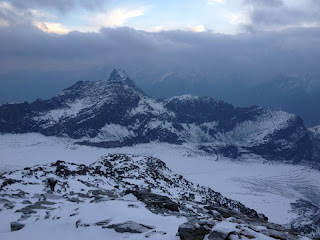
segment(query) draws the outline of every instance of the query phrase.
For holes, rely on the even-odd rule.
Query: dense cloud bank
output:
[[[235,35],[224,35],[211,32],[198,33],[179,31],[164,31],[155,33],[140,31],[130,28],[104,28],[98,33],[88,33],[74,32],[64,35],[48,34],[34,27],[19,27],[13,28],[0,28],[0,73],[13,71],[26,70],[46,71],[55,70],[78,70],[89,69],[96,66],[116,65],[126,67],[130,69],[160,70],[171,71],[179,69],[190,69],[212,76],[211,81],[222,79],[228,79],[228,76],[237,75],[239,79],[249,82],[254,82],[266,80],[278,74],[300,74],[318,71],[320,63],[318,60],[320,55],[320,28],[290,29],[292,30],[262,32],[256,33],[247,33]]]

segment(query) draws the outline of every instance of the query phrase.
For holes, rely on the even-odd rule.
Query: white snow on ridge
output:
[[[89,140],[92,141],[96,141],[94,140],[103,141],[122,141],[126,138],[129,137],[133,137],[135,136],[134,132],[129,130],[124,126],[116,124],[107,124],[99,130],[98,136],[92,139]]]
[[[219,133],[216,135],[216,139],[223,142],[234,145],[241,146],[250,146],[262,143],[267,140],[267,136],[274,133],[278,130],[286,127],[289,121],[295,118],[295,115],[287,113],[282,111],[278,111],[267,109],[266,112],[253,121],[250,120],[242,122],[236,126],[233,130],[225,133]]]
[[[139,102],[137,107],[133,109],[129,112],[129,116],[133,116],[138,114],[142,114],[151,113],[157,116],[161,115],[162,114],[167,114],[170,116],[175,116],[175,114],[164,107],[162,103],[155,100],[147,97],[143,97]]]
[[[201,98],[199,96],[195,96],[190,94],[186,94],[184,95],[178,96],[174,96],[170,98],[166,99],[165,100],[166,103],[168,103],[174,100],[184,101],[191,100],[197,100]]]
[[[308,129],[308,130],[317,135],[320,137],[320,125],[318,126],[316,126]]]
[[[204,142],[210,142],[214,141],[214,139],[208,132],[203,130],[201,127],[201,125],[199,126],[198,126],[195,124],[182,124],[182,126],[184,129],[185,130],[180,133],[184,139],[186,139],[191,142],[195,143]],[[216,126],[214,122],[210,123],[212,124],[205,123],[202,125],[208,127],[215,126]]]
[[[48,125],[56,123],[60,120],[64,118],[68,118],[75,117],[83,110],[89,108],[94,104],[90,103],[89,99],[79,99],[74,102],[69,103],[67,104],[68,106],[64,108],[51,110],[47,112],[43,115],[39,117],[35,117],[34,120],[39,121],[48,121],[50,122],[45,125]]]
[[[166,129],[172,132],[176,132],[172,125],[172,123],[167,121],[161,121],[157,119],[155,119],[151,120],[148,124],[146,129],[145,131],[146,133],[147,129],[154,129],[159,128]]]
[[[128,78],[128,76],[125,72],[124,70],[117,68],[116,69],[117,73],[118,73],[121,78],[121,79],[126,80],[124,79]]]

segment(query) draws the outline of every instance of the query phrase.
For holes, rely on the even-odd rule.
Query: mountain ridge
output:
[[[103,147],[118,147],[157,141],[175,144],[190,143],[208,153],[219,154],[236,159],[246,154],[254,154],[269,160],[275,160],[288,161],[293,163],[308,162],[316,166],[319,164],[319,148],[317,137],[305,127],[301,118],[295,115],[269,108],[254,106],[241,108],[209,97],[198,97],[190,95],[186,95],[157,100],[147,96],[121,69],[113,69],[108,80],[88,81],[79,81],[49,100],[38,100],[32,103],[8,104],[0,106],[0,133],[18,133],[37,132],[50,136],[67,136],[79,140],[77,144],[82,144]]]
[[[226,239],[227,237],[267,239],[271,238],[282,239],[308,239],[280,225],[268,222],[266,217],[236,201],[227,198],[209,188],[192,183],[172,171],[159,159],[153,157],[122,154],[110,154],[102,157],[89,165],[71,163],[59,161],[44,165],[38,165],[14,171],[2,173],[0,177],[0,194],[2,198],[0,203],[4,208],[2,212],[9,216],[4,222],[15,221],[10,223],[11,231],[25,230],[35,228],[47,223],[52,228],[64,224],[75,233],[82,228],[96,231],[101,227],[109,237],[114,236],[114,231],[122,234],[111,239],[123,239],[140,233],[144,237],[158,239],[157,234],[164,235],[162,239],[172,239],[179,235],[180,239],[214,239]],[[303,235],[318,236],[318,230],[316,226],[309,233],[307,224],[306,228],[300,227],[299,232]],[[143,213],[143,219],[138,215]],[[169,230],[174,223],[174,229]]]

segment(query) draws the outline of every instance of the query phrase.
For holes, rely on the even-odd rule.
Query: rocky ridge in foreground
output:
[[[45,165],[26,168],[22,170],[5,173],[0,176],[0,216],[10,215],[16,220],[11,223],[11,231],[24,231],[38,224],[48,223],[52,226],[62,223],[76,229],[82,228],[101,229],[108,235],[118,233],[114,239],[133,238],[133,236],[140,236],[134,239],[148,238],[155,239],[174,239],[177,233],[181,240],[204,239],[302,239],[298,234],[279,225],[268,222],[266,217],[236,201],[231,200],[212,190],[192,183],[168,169],[164,163],[158,159],[151,157],[118,154],[105,156],[88,166],[81,164],[68,163],[61,161]]]

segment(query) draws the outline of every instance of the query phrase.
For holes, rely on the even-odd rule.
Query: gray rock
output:
[[[111,228],[115,230],[117,232],[122,233],[126,232],[133,233],[143,233],[149,231],[150,229],[154,229],[154,227],[138,223],[131,221],[127,221],[127,222],[116,224],[109,225],[107,228],[111,229]]]
[[[105,220],[94,223],[96,224],[93,225],[98,226],[106,226],[110,223],[110,219]]]
[[[209,240],[225,240],[227,238],[228,234],[221,232],[217,231],[213,231],[213,233],[212,231],[208,237]]]
[[[110,199],[108,198],[107,198],[100,196],[94,196],[94,199],[91,200],[90,203],[97,203],[107,201]]]
[[[128,204],[128,207],[133,208],[139,208],[137,205],[133,204]]]
[[[88,192],[91,192],[92,195],[95,196],[101,195],[108,196],[108,193],[106,191],[100,190],[93,190]]]
[[[56,200],[64,198],[60,196],[52,193],[46,193],[45,195],[44,193],[44,197],[47,199]]]
[[[22,180],[9,179],[5,179],[1,185],[0,187],[0,191],[1,191],[6,187],[13,184],[22,182]]]
[[[58,181],[56,179],[52,178],[48,178],[47,181],[47,187],[50,188],[50,189],[53,193],[55,189],[55,187]]]
[[[0,204],[4,204],[8,202],[10,202],[10,201],[4,198],[0,198]]]
[[[77,220],[75,224],[76,226],[76,228],[81,227],[88,227],[91,225],[89,224],[82,223],[80,219],[78,220]]]
[[[71,217],[75,216],[79,214],[79,212],[76,212],[69,215]]]
[[[132,191],[128,190],[130,191],[126,191],[126,194],[132,193],[137,199],[145,203],[148,209],[155,213],[175,212],[179,212],[179,207],[181,206],[177,203],[173,201],[168,197],[148,192],[149,191]]]
[[[9,201],[5,203],[4,206],[5,208],[9,209],[13,209],[15,206],[13,202],[9,202]]]
[[[23,199],[22,204],[32,204],[32,202],[28,200],[24,200]]]
[[[44,206],[42,205],[52,205],[56,204],[56,203],[48,201],[39,201],[33,204],[34,205],[29,205],[23,208],[16,211],[17,212],[21,212],[25,214],[32,214],[37,212],[33,209],[44,209],[51,210],[55,209],[50,207]]]
[[[15,211],[17,212],[20,212],[26,215],[33,214],[37,212],[34,210],[29,206],[25,207],[21,209]]]
[[[297,239],[297,237],[287,232],[284,232],[271,229],[266,229],[268,230],[261,230],[261,233],[272,238],[284,240],[293,240]]]
[[[24,221],[28,219],[31,215],[23,214],[22,215],[18,220],[19,221]]]
[[[210,231],[207,226],[203,225],[200,225],[198,222],[194,221],[192,222],[188,222],[183,224],[179,226],[178,232],[181,240],[203,240],[204,238]]]
[[[164,235],[167,233],[163,231],[158,231],[154,230],[145,234],[145,238],[149,238],[157,234]]]
[[[12,222],[10,223],[11,231],[17,231],[23,228],[25,225],[17,222]]]
[[[71,197],[73,198],[68,198],[67,200],[71,202],[79,203],[83,202],[83,201],[77,198]]]

